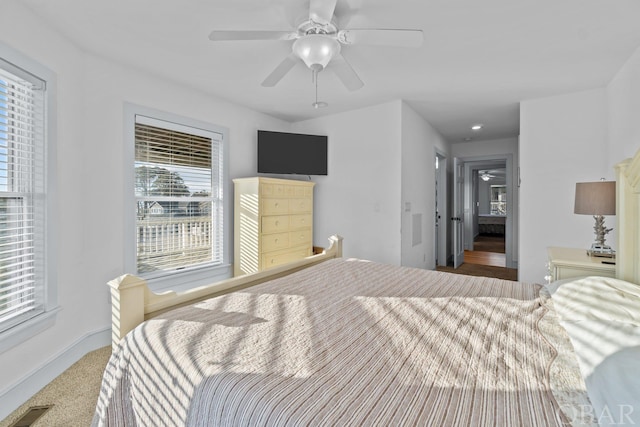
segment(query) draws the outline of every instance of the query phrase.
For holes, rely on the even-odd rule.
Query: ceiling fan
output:
[[[215,30],[209,35],[209,39],[215,42],[223,41],[272,40],[293,41],[291,54],[284,58],[280,63],[266,78],[261,85],[265,87],[273,87],[287,74],[300,59],[312,70],[314,79],[331,61],[331,68],[348,90],[353,91],[361,88],[364,84],[357,74],[341,53],[341,45],[361,44],[395,46],[418,47],[422,44],[423,38],[422,30],[402,29],[340,29],[335,25],[334,14],[337,0],[310,0],[309,18],[298,25],[295,30],[281,31],[247,31],[239,30],[225,31]]]
[[[488,181],[492,178],[496,178],[504,176],[504,171],[502,170],[479,170],[478,173],[479,177],[484,181]]]

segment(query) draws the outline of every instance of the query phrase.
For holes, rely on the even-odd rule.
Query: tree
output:
[[[178,173],[170,171],[164,168],[158,167],[140,166],[136,168],[136,178],[135,187],[136,195],[141,196],[163,196],[178,197],[182,196],[186,197],[190,195],[189,189],[182,178]]]
[[[135,188],[136,196],[141,197],[186,197],[190,196],[190,191],[182,178],[179,174],[160,167],[136,166]],[[180,214],[178,201],[157,200],[157,202],[163,206],[167,214]],[[152,202],[139,202],[138,211],[140,216],[145,216],[147,209]]]

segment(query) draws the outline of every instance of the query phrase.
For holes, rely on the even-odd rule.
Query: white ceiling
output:
[[[262,112],[291,121],[296,121],[349,110],[397,99],[405,100],[451,142],[459,142],[470,136],[477,140],[516,136],[519,132],[519,101],[534,98],[605,86],[640,44],[640,0],[338,0],[335,16],[339,29],[370,28],[423,29],[425,43],[419,48],[377,47],[360,45],[344,46],[342,52],[365,83],[363,89],[348,92],[331,71],[331,64],[319,75],[319,99],[331,104],[325,109],[313,109],[314,91],[310,72],[301,62],[273,88],[262,87],[261,82],[290,51],[291,41],[249,41],[212,43],[207,37],[212,30],[289,30],[308,17],[308,0],[24,0],[24,4],[83,49],[113,60],[177,81]],[[478,122],[486,125],[480,133],[471,133],[469,126]]]

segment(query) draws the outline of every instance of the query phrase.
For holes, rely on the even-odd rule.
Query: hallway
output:
[[[471,264],[491,266],[502,267],[506,267],[505,243],[505,239],[504,235],[486,234],[480,234],[474,239],[473,251],[465,250],[464,255],[464,262]]]

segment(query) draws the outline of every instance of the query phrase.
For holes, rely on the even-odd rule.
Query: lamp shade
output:
[[[319,64],[323,70],[335,55],[340,52],[340,44],[336,39],[326,35],[318,34],[308,34],[297,39],[294,43],[292,47],[293,52],[302,59],[307,66],[313,70],[313,65]]]
[[[616,211],[616,185],[615,181],[599,181],[595,182],[576,183],[574,214],[598,215],[615,215]]]

